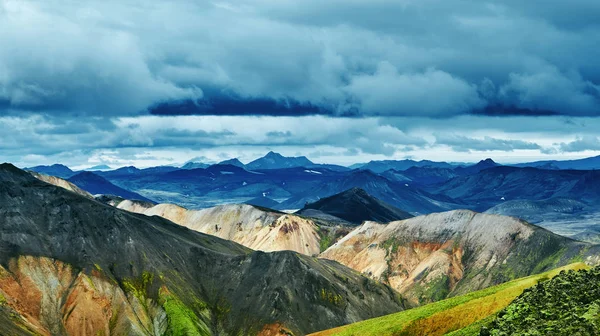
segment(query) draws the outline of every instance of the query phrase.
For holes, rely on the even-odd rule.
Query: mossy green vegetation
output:
[[[144,271],[140,278],[123,279],[122,282],[124,288],[126,292],[130,293],[140,300],[140,302],[144,303],[147,296],[147,291],[149,287],[152,283],[154,279],[154,275],[152,273]]]
[[[327,233],[329,232],[324,232],[324,233],[320,231],[320,239],[319,243],[320,245],[320,252],[323,252],[332,245],[332,237]]]
[[[167,335],[172,336],[199,335],[211,335],[209,329],[194,312],[193,310],[188,307],[173,293],[163,286],[159,291],[159,300],[167,315],[168,322]],[[199,308],[204,309],[206,306],[200,302],[196,302]]]
[[[536,285],[538,279],[545,277],[553,277],[563,270],[576,270],[589,268],[584,264],[577,263],[543,273],[515,280],[464,295],[451,298],[398,313],[364,321],[313,334],[322,336],[337,335],[351,336],[374,335],[388,336],[397,335],[443,335],[454,331],[458,335],[477,335],[481,326],[481,321],[494,315],[504,308],[527,288]]]
[[[482,328],[479,334],[483,336],[510,335],[600,335],[600,266],[589,270],[563,271],[552,279],[527,289],[509,305],[498,313],[496,318],[486,326]]]
[[[341,295],[334,292],[330,290],[322,289],[321,288],[320,296],[321,300],[325,301],[337,306],[342,306],[343,304],[343,298]]]

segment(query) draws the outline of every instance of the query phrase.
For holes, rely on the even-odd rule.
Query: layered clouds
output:
[[[269,148],[289,153],[315,154],[323,161],[341,161],[356,153],[358,159],[456,154],[476,161],[481,156],[512,152],[513,158],[586,154],[599,149],[590,127],[600,113],[600,25],[600,5],[594,0],[473,2],[461,0],[391,1],[244,0],[235,2],[178,0],[167,3],[156,1],[44,1],[0,0],[0,122],[7,131],[0,141],[0,154],[12,161],[20,160],[18,153],[32,155],[38,161],[61,159],[69,154],[79,163],[99,152],[156,152],[169,150],[181,153],[174,161],[208,152],[217,160],[219,155],[252,155]],[[165,119],[147,115],[169,115]],[[473,135],[473,127],[484,131]]]

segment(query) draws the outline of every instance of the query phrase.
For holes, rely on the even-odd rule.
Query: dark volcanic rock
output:
[[[383,223],[410,218],[412,215],[402,210],[390,205],[371,196],[365,190],[358,188],[353,188],[343,192],[306,205],[298,214],[312,217],[314,216],[319,218],[318,213],[329,215],[354,224],[360,224],[364,221],[374,221]]]

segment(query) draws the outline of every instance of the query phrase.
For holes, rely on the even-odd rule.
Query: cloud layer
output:
[[[390,0],[251,0],[227,1],[90,0],[77,2],[52,0],[0,0],[0,153],[1,159],[26,165],[61,162],[84,166],[98,163],[151,165],[184,162],[197,155],[213,161],[236,156],[248,161],[272,149],[291,155],[307,155],[315,161],[345,163],[375,159],[410,157],[447,160],[477,161],[488,156],[512,161],[592,155],[600,153],[600,62],[600,4],[597,0],[540,1]]]
[[[162,108],[159,112],[167,114],[244,114],[243,102],[270,101],[284,109],[250,108],[246,114],[294,114],[321,113],[337,115],[440,116],[506,111],[519,114],[553,114],[594,116],[600,114],[600,49],[599,4],[594,0],[546,3],[514,1],[473,3],[461,0],[391,1],[244,0],[233,2],[187,1],[107,1],[91,0],[67,4],[56,0],[34,1],[5,0],[0,2],[0,108],[3,114],[36,111],[82,115],[135,115],[164,102],[185,101],[187,108]],[[242,102],[238,109],[224,108],[226,101]]]

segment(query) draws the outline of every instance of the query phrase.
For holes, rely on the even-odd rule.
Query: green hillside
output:
[[[485,336],[514,335],[598,335],[600,331],[600,266],[592,269],[585,270],[562,272],[551,280],[528,289],[507,307],[498,313],[496,318],[490,323],[486,323],[485,329],[481,329],[481,335]]]
[[[356,336],[375,335],[380,336],[415,335],[442,335],[451,333],[451,335],[478,335],[482,326],[492,321],[496,314],[508,305],[526,289],[555,276],[563,270],[578,270],[585,269],[589,267],[582,263],[575,263],[540,274],[522,278],[489,288],[397,313],[315,333],[313,336],[329,336],[333,335],[346,336]]]

